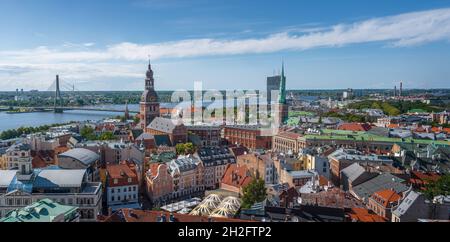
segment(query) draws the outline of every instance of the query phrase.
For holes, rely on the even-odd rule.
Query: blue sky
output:
[[[367,88],[391,88],[402,79],[406,88],[449,88],[450,67],[450,1],[381,0],[377,1],[306,1],[220,0],[210,1],[162,0],[110,1],[0,0],[0,90],[13,90],[17,88],[46,90],[58,73],[64,81],[75,83],[78,90],[143,90],[147,55],[151,55],[156,81],[156,88],[161,90],[192,89],[194,81],[203,81],[203,88],[230,89],[264,89],[265,77],[277,72],[283,58],[286,66],[287,87],[292,89]]]

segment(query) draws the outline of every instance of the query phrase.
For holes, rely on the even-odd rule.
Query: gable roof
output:
[[[172,133],[175,128],[179,125],[183,125],[179,120],[177,124],[175,124],[171,119],[159,117],[155,117],[152,121],[147,127],[147,128],[155,130],[166,133]]]
[[[352,192],[361,199],[365,200],[375,192],[380,190],[389,189],[393,189],[395,192],[400,193],[408,190],[408,187],[401,183],[405,181],[404,180],[389,173],[383,173],[352,188]]]
[[[342,174],[346,176],[348,180],[352,182],[354,181],[365,172],[365,169],[360,165],[356,162],[347,167],[342,170],[341,171]]]
[[[222,175],[221,183],[232,186],[240,188],[240,187],[244,187],[249,184],[252,180],[252,178],[249,174],[249,172],[246,166],[244,165],[238,166],[240,165],[234,164],[228,164],[223,176]]]
[[[344,123],[340,125],[339,125],[338,129],[340,130],[357,131],[367,131],[371,129],[371,126],[369,124],[365,123]]]
[[[371,197],[373,198],[373,199],[380,203],[385,207],[388,207],[390,203],[396,202],[400,200],[401,198],[401,196],[397,193],[394,191],[390,189],[386,189],[375,192]]]

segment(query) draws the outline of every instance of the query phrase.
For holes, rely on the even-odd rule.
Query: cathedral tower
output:
[[[158,97],[156,91],[155,93],[154,84],[153,72],[151,66],[150,60],[149,59],[148,69],[146,73],[145,84],[145,89],[141,97],[140,106],[140,120],[141,128],[144,129],[152,122],[154,118],[160,116],[160,107]]]

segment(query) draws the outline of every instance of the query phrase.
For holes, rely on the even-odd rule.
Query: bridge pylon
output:
[[[60,91],[59,80],[59,75],[56,75],[56,89],[54,103],[54,112],[57,113],[62,113],[63,111],[63,109],[57,107],[62,107],[62,99]]]

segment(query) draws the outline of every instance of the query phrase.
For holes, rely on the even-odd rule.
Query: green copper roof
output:
[[[5,217],[0,219],[0,222],[50,222],[54,221],[56,217],[60,216],[64,216],[63,221],[70,221],[77,217],[77,207],[72,206],[62,205],[51,200],[46,198],[32,204],[23,208],[17,209],[10,212]]]
[[[402,140],[401,138],[386,137],[368,133],[369,132],[359,132],[361,131],[356,132],[352,131],[340,130],[322,129],[323,134],[310,134],[303,136],[307,139],[336,140],[342,140],[365,141],[381,142],[398,143],[406,143],[427,144],[431,144],[449,146],[450,142],[443,140],[435,140],[419,139],[407,138]]]

